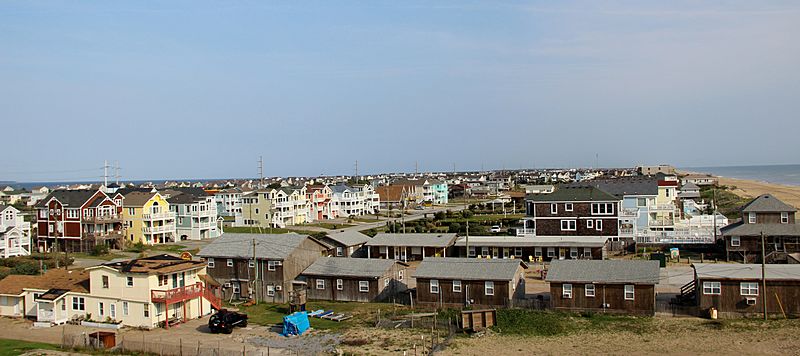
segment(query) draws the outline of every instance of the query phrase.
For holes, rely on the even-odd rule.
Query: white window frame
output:
[[[476,255],[476,250],[474,246],[470,246],[468,252],[468,257],[475,257]]]
[[[254,260],[249,260],[248,263],[248,267],[251,268],[255,268],[255,264],[256,265]]]
[[[143,312],[143,316],[146,318],[149,318],[150,316],[150,304],[146,303],[147,304],[144,304]]]
[[[781,224],[788,224],[789,222],[789,213],[787,212],[781,212]]]
[[[577,225],[576,220],[572,219],[574,220],[560,220],[561,226],[561,231],[576,231]]]
[[[404,269],[403,271],[402,269],[398,271],[398,280],[401,281],[404,279]]]
[[[485,247],[481,247],[481,255],[484,256],[488,256],[490,255],[489,248],[484,246]]]
[[[267,264],[267,270],[270,271],[276,271],[276,261],[268,261]]]
[[[341,257],[344,256],[344,249],[341,247],[336,247],[336,255],[337,257]]]
[[[542,255],[542,248],[540,247],[536,247],[534,250],[534,257],[541,257]]]
[[[702,291],[703,295],[720,295],[721,293],[721,282],[708,281],[704,281],[702,285]]]
[[[360,292],[364,293],[369,292],[369,281],[359,281],[359,292]]]
[[[72,297],[72,310],[75,311],[85,311],[85,298],[83,297]]]
[[[275,296],[275,286],[273,285],[268,285],[267,288],[267,296]]]
[[[741,282],[740,285],[740,295],[743,296],[758,296],[759,294],[759,286],[757,282]]]
[[[591,284],[585,284],[585,296],[588,297],[595,297],[595,285],[590,283]]]
[[[602,231],[603,227],[603,220],[596,220],[595,223],[595,229],[598,231]]]
[[[737,247],[741,246],[741,240],[739,236],[732,236],[731,239],[731,246],[733,247]]]
[[[593,222],[594,222],[593,220],[589,219],[590,220],[586,220],[586,227],[587,229],[591,229],[594,228]]]
[[[565,203],[565,210],[566,212],[570,212],[574,211],[574,207],[573,203]]]
[[[129,305],[127,301],[123,301],[122,304],[122,310],[123,316],[128,316],[129,314]]]
[[[343,279],[336,279],[336,290],[343,290]]]
[[[99,302],[98,305],[98,315],[102,317],[106,315],[104,314],[105,310],[104,304],[103,302]]]
[[[614,203],[592,203],[591,208],[591,215],[614,215]]]
[[[462,292],[462,281],[460,280],[453,280],[452,286],[452,290],[454,293],[458,293]]]
[[[635,286],[633,285],[625,285],[624,288],[624,299],[627,300],[635,300]]]
[[[576,247],[571,247],[570,250],[570,258],[575,259],[576,259],[579,257],[578,248]]]
[[[547,249],[547,257],[552,258],[553,258],[557,255],[556,254],[555,248],[549,247]]]
[[[571,299],[572,297],[572,293],[573,289],[572,288],[572,284],[562,284],[562,298],[565,299]]]
[[[131,288],[129,287],[134,287],[134,278],[131,276],[126,276],[126,287]]]
[[[215,263],[214,258],[207,258],[207,268],[213,268],[215,267]]]
[[[233,267],[234,263],[233,264],[233,259],[230,259],[230,258],[226,260],[226,263],[227,267]]]
[[[318,290],[325,290],[325,280],[323,279],[316,279],[315,283],[317,291]]]
[[[439,281],[434,279],[433,279],[431,280],[430,281],[430,293],[433,294],[438,294],[440,289],[439,288]]]
[[[550,210],[551,214],[557,214],[558,212],[558,208],[556,203],[551,203]]]
[[[494,282],[492,281],[485,281],[484,286],[484,291],[486,296],[493,296],[495,291]]]
[[[748,223],[752,224],[756,223],[756,213],[752,212],[749,212],[748,215]]]
[[[523,251],[522,247],[515,247],[514,254],[515,257],[522,257],[522,253]]]

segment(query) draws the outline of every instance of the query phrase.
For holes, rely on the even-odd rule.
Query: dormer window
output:
[[[756,214],[754,212],[750,212],[749,214],[748,212],[748,223],[753,224],[757,223],[756,222]]]
[[[781,215],[781,224],[788,224],[789,222],[789,216],[788,212],[782,212]]]

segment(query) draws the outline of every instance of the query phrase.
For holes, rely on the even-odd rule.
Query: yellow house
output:
[[[170,255],[159,255],[133,260],[106,264],[88,268],[82,271],[52,270],[41,276],[10,276],[10,280],[0,282],[0,295],[14,295],[14,304],[0,310],[0,316],[26,316],[35,320],[37,326],[47,326],[65,323],[79,318],[91,322],[102,322],[121,326],[140,327],[148,329],[161,326],[168,327],[173,324],[202,317],[221,307],[220,301],[205,282],[205,263],[201,261],[186,260]]]
[[[169,205],[166,199],[157,192],[145,192],[135,191],[124,195],[123,204],[123,228],[125,232],[125,240],[131,243],[143,242],[143,244],[150,245],[170,242],[174,242],[176,234],[175,217],[175,212],[170,212]]]

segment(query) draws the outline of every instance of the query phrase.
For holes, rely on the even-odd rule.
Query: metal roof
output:
[[[331,257],[320,257],[314,263],[301,273],[301,275],[320,276],[362,277],[372,277],[374,278],[382,276],[395,265],[396,261],[392,259],[373,259],[353,258]]]
[[[659,284],[659,261],[603,260],[555,260],[550,265],[545,279],[549,282],[602,283],[625,284]]]
[[[696,263],[692,265],[698,279],[733,279],[731,280],[741,279],[746,280],[761,279],[761,264],[732,264],[716,263],[712,264],[706,263]],[[800,280],[800,265],[796,264],[767,264],[765,267],[765,275],[768,280]]]
[[[796,212],[797,209],[781,201],[770,194],[764,194],[749,202],[743,207],[742,212],[748,213],[751,212]]]
[[[452,245],[455,240],[457,235],[454,233],[409,233],[405,234],[399,233],[379,233],[365,244],[368,246],[396,246],[400,247],[404,246],[427,247],[447,247]]]
[[[602,237],[580,236],[566,236],[562,237],[554,236],[528,237],[494,236],[471,236],[469,239],[470,246],[481,247],[479,246],[496,247],[602,247],[606,244],[607,238]],[[466,246],[466,237],[459,237],[455,243],[455,246]]]
[[[522,260],[514,259],[489,259],[434,257],[428,257],[423,260],[417,268],[413,276],[415,278],[445,279],[462,280],[498,280],[509,281],[513,279],[519,267],[527,268],[527,265]]]
[[[258,259],[282,260],[288,257],[308,236],[294,233],[280,234],[245,234],[225,233],[222,237],[218,238],[208,245],[204,247],[199,251],[198,256],[216,258],[253,258],[253,242],[255,239],[256,244],[255,249],[255,254]]]

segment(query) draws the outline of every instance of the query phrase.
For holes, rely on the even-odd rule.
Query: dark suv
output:
[[[227,309],[222,309],[210,317],[208,324],[209,329],[213,333],[217,333],[221,332],[226,334],[230,334],[234,327],[247,327],[248,315],[230,311],[225,310]]]

